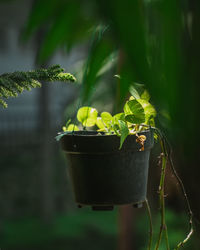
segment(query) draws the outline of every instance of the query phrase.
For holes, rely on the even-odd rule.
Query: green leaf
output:
[[[96,109],[95,108],[84,106],[86,107],[82,107],[78,110],[77,117],[78,121],[82,123],[83,125],[83,126],[87,127],[91,127],[95,125],[96,123],[98,113]]]
[[[149,124],[149,120],[153,117],[153,118],[156,117],[156,111],[152,104],[150,104],[147,100],[141,99],[136,100],[141,104],[144,110],[145,116],[145,123],[148,124]]]
[[[141,99],[143,99],[147,101],[151,100],[150,99],[150,95],[148,91],[146,90],[145,89],[141,96]]]
[[[135,83],[132,83],[129,89],[129,91],[134,98],[136,99],[140,99],[142,94],[143,94],[145,90],[145,86],[144,84],[133,82]]]
[[[132,124],[140,124],[138,123],[138,119],[139,118],[135,117],[136,116],[132,114],[130,115],[126,115],[125,118],[126,122],[128,122]]]
[[[104,61],[102,69],[101,67],[100,69],[98,73],[97,72],[97,77],[99,77],[106,73],[107,72],[116,65],[117,60],[118,56],[117,58],[117,54],[118,53],[115,52],[111,53]]]
[[[79,129],[75,124],[71,124],[68,126],[66,131],[79,131]]]
[[[27,21],[26,28],[25,26],[25,30],[23,33],[23,39],[26,40],[40,27],[48,20],[54,15],[60,4],[59,1],[55,0],[50,0],[52,1],[46,0],[42,0],[44,1],[34,1],[34,3],[31,9],[31,12]]]
[[[155,121],[153,117],[150,117],[148,121],[148,125],[153,126],[151,127],[155,127]]]
[[[84,99],[82,100],[87,100],[90,95],[92,90],[97,83],[97,77],[101,71],[101,70],[105,65],[106,62],[110,60],[114,49],[112,41],[107,37],[104,36],[102,40],[102,35],[104,32],[103,26],[100,30],[97,30],[96,34],[94,34],[93,40],[86,65],[84,76],[82,81],[84,86],[85,86],[82,98]]]
[[[139,99],[140,97],[139,93],[138,92],[134,86],[132,86],[134,85],[130,86],[129,92],[130,92],[132,96],[136,99]]]
[[[133,99],[135,100],[131,100],[127,101],[124,107],[125,117],[126,121],[136,124],[140,124],[145,122],[145,114],[143,106],[137,101],[139,100]]]
[[[119,113],[113,116],[113,121],[115,125],[119,125],[119,120],[125,121],[125,114],[123,113]]]
[[[120,148],[118,149],[121,149],[124,142],[129,133],[129,130],[127,126],[126,122],[125,122],[121,120],[119,120],[119,125],[121,137],[120,138]]]
[[[113,119],[112,115],[108,112],[103,112],[102,111],[101,116],[103,122],[106,126],[106,127],[110,128],[112,124]]]
[[[66,5],[65,5],[61,8],[60,9],[59,15],[57,17],[54,21],[52,25],[44,39],[43,43],[40,49],[39,58],[39,62],[43,62],[49,58],[55,51],[58,47],[62,45],[67,38],[70,37],[70,33],[72,33],[74,24],[76,21],[77,12],[79,8],[78,4],[74,3]]]
[[[69,125],[71,121],[71,119],[69,119],[66,123],[65,127],[67,128]]]
[[[103,122],[101,117],[97,117],[96,124],[100,130],[105,130],[105,124]]]
[[[119,131],[119,125],[115,124],[114,124],[112,128],[116,135],[119,136],[120,136]]]

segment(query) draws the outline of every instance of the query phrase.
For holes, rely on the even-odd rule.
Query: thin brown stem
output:
[[[177,250],[181,247],[189,240],[192,235],[194,230],[193,229],[193,213],[191,209],[190,203],[188,198],[187,195],[184,185],[177,172],[174,166],[171,155],[172,153],[171,147],[167,139],[165,137],[166,143],[167,143],[169,148],[169,152],[168,157],[172,171],[176,178],[178,182],[182,192],[185,199],[186,204],[188,212],[189,222],[189,228],[190,228],[189,232],[183,241],[182,241],[176,246],[175,250]]]
[[[168,141],[166,137],[156,128],[154,128],[155,130],[158,134],[160,138],[162,138],[164,149],[164,151],[170,164],[171,169],[177,180],[181,189],[183,196],[184,196],[187,208],[189,220],[189,232],[186,236],[184,240],[179,243],[178,244],[175,248],[175,250],[177,250],[181,247],[183,247],[186,242],[190,239],[192,235],[194,230],[193,227],[193,213],[191,209],[190,203],[186,193],[184,185],[175,168],[173,163],[171,155],[172,153],[171,146]],[[168,151],[167,149],[168,146]]]

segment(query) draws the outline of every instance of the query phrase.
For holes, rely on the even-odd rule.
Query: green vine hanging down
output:
[[[7,107],[7,103],[5,102],[4,98],[15,97],[17,97],[19,93],[21,93],[25,90],[29,91],[33,88],[41,87],[41,85],[40,81],[46,81],[50,82],[57,81],[67,82],[68,81],[74,82],[77,80],[76,79],[73,75],[69,73],[65,73],[63,68],[62,68],[58,65],[54,65],[46,69],[39,69],[31,71],[24,72],[22,71],[18,71],[11,73],[5,73],[1,75],[0,76],[0,105],[5,108]]]
[[[171,169],[179,184],[183,195],[185,199],[189,220],[189,231],[185,238],[175,246],[174,250],[177,250],[184,246],[186,242],[190,239],[193,232],[193,215],[187,195],[182,181],[175,170],[171,156],[171,147],[167,139],[159,129],[155,127],[155,123],[154,119],[156,116],[156,111],[152,104],[149,102],[150,96],[146,90],[143,90],[141,94],[136,89],[137,85],[131,87],[130,91],[131,95],[124,105],[123,112],[116,114],[113,116],[107,112],[102,112],[100,115],[96,108],[86,106],[80,107],[77,113],[77,118],[78,124],[71,123],[71,119],[67,121],[66,125],[62,127],[64,132],[58,134],[56,138],[58,141],[64,134],[72,134],[79,129],[84,130],[89,128],[91,131],[91,128],[99,132],[100,137],[102,132],[106,134],[115,134],[120,137],[119,151],[121,148],[128,135],[136,135],[137,139],[136,140],[141,146],[140,151],[144,151],[144,143],[146,139],[145,135],[138,136],[138,133],[150,129],[154,131],[154,136],[160,144],[161,152],[160,156],[161,170],[160,180],[158,194],[159,194],[160,220],[160,227],[154,250],[159,250],[162,239],[164,235],[166,250],[170,250],[169,240],[165,214],[165,182],[167,162],[169,162]],[[145,202],[146,204],[150,224],[148,250],[152,250],[153,230],[153,225],[150,207],[147,198]]]

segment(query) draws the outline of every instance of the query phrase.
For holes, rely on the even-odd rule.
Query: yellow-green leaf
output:
[[[98,113],[96,109],[91,107],[88,107],[84,106],[86,107],[82,107],[78,110],[77,117],[78,121],[82,123],[83,125],[83,126],[87,127],[91,127],[95,125],[96,123]]]
[[[111,127],[112,122],[113,118],[111,114],[108,112],[103,112],[102,111],[101,116],[103,122],[106,126],[107,127]]]
[[[145,123],[147,123],[148,124],[150,119],[153,117],[156,117],[156,111],[152,104],[150,104],[147,100],[141,99],[136,100],[141,104],[144,110],[145,116]]]
[[[150,99],[150,96],[148,91],[147,90],[143,90],[145,91],[141,94],[141,99],[143,99],[147,101],[151,100]]]
[[[80,129],[74,124],[70,124],[67,128],[66,132],[67,131],[77,131]]]
[[[65,133],[67,130],[68,129],[64,126],[63,125],[62,129]]]
[[[97,117],[96,124],[98,127],[98,128],[102,130],[103,129],[105,129],[105,126],[103,122],[101,117]]]
[[[131,100],[127,101],[124,107],[124,109],[125,117],[126,121],[136,124],[140,124],[145,122],[145,114],[143,106],[138,102],[138,99],[133,99],[135,100]]]
[[[119,120],[125,121],[125,114],[123,113],[119,113],[113,116],[113,120],[114,124],[120,125],[119,124]]]

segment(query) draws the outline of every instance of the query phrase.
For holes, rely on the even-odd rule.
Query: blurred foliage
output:
[[[179,242],[185,238],[185,232],[186,232],[188,228],[187,221],[187,217],[185,213],[179,213],[172,210],[168,208],[167,210],[166,208],[166,219],[169,235],[169,241],[170,249],[174,249],[177,244],[177,242]],[[138,240],[138,246],[137,244],[138,249],[143,250],[147,249],[146,247],[147,241],[143,239],[145,235],[147,236],[149,232],[149,229],[147,223],[147,219],[146,215],[142,214],[137,217],[137,222],[136,220],[137,225],[136,236]],[[199,248],[199,238],[197,234],[198,233],[195,233],[190,241],[188,241],[184,247],[184,249],[191,250],[198,250]],[[154,223],[153,240],[153,245],[155,245],[160,226],[159,216],[154,214],[153,219]],[[166,248],[165,241],[164,237],[159,248],[159,250],[165,250]]]
[[[106,212],[99,212],[91,213],[89,209],[83,207],[83,209],[72,212],[67,215],[58,215],[49,226],[40,220],[35,218],[21,218],[16,221],[8,221],[3,224],[3,231],[0,237],[2,248],[10,249],[12,246],[14,250],[18,248],[23,249],[31,249],[31,247],[35,247],[38,249],[51,249],[51,247],[56,250],[56,243],[60,250],[62,246],[69,247],[70,245],[70,249],[89,249],[94,244],[96,245],[95,249],[100,249],[108,247],[107,249],[115,249],[118,230],[117,227],[117,213],[115,212],[110,213]],[[96,240],[93,242],[92,237]],[[80,242],[77,246],[76,242]]]
[[[117,63],[114,75],[118,74],[122,77],[118,79],[115,87],[116,97],[115,101],[116,113],[122,107],[127,96],[130,85],[134,82],[145,84],[152,98],[153,103],[158,113],[158,119],[157,124],[165,130],[176,151],[177,162],[180,164],[184,182],[188,185],[189,196],[194,197],[192,207],[196,207],[195,211],[199,214],[200,204],[198,198],[197,186],[191,184],[199,181],[200,173],[197,167],[199,158],[199,144],[200,136],[198,132],[200,125],[200,118],[199,114],[200,100],[199,96],[200,90],[199,60],[200,56],[200,34],[199,30],[200,20],[200,0],[92,0],[35,0],[26,26],[24,35],[26,39],[33,35],[36,31],[42,29],[44,34],[44,39],[38,60],[44,61],[51,57],[57,49],[63,47],[66,51],[74,46],[90,39],[96,27],[103,26],[108,27],[100,40],[98,36],[94,39],[96,46],[91,45],[83,81],[83,95],[89,103],[93,88],[97,87],[98,73],[101,69],[107,56],[114,52],[117,54]]]
[[[39,58],[40,61],[45,61],[54,53],[57,48],[63,47],[67,50],[80,43],[85,39],[91,36],[92,30],[100,24],[106,24],[108,31],[101,41],[93,46],[91,50],[87,73],[85,88],[86,99],[96,83],[96,77],[106,58],[116,49],[120,50],[118,59],[120,66],[118,70],[122,77],[118,84],[119,91],[118,100],[118,104],[122,105],[127,94],[130,85],[133,81],[144,83],[147,87],[157,107],[161,114],[165,113],[167,116],[161,116],[160,121],[162,125],[171,132],[172,136],[176,135],[176,140],[181,140],[188,143],[186,136],[188,130],[191,135],[195,135],[195,128],[198,128],[200,123],[198,114],[199,99],[197,95],[199,88],[197,84],[198,80],[198,61],[197,56],[200,52],[198,44],[200,37],[197,27],[199,20],[197,14],[200,9],[200,4],[195,0],[188,1],[172,0],[156,0],[146,1],[136,0],[132,1],[128,0],[109,0],[111,1],[99,0],[94,1],[86,0],[82,1],[78,0],[74,1],[70,0],[53,0],[47,1],[35,0],[25,31],[24,36],[26,39],[41,27],[43,28],[45,35]],[[168,115],[171,120],[165,120]],[[187,119],[184,117],[187,113]],[[194,144],[193,140],[190,144]]]
[[[59,250],[68,248],[72,249],[91,249],[95,244],[95,249],[116,249],[118,231],[117,220],[117,215],[116,211],[112,212],[99,212],[91,213],[88,208],[83,208],[67,215],[57,215],[49,226],[40,220],[35,218],[21,218],[15,221],[8,221],[3,223],[3,230],[0,237],[1,241],[1,247],[7,249],[11,249],[15,250],[20,249],[59,249]],[[172,210],[167,209],[166,214],[167,223],[170,230],[170,245],[173,249],[177,242],[184,237],[186,228],[185,221],[186,216],[184,213],[178,214]],[[146,249],[148,238],[148,227],[146,215],[139,213],[136,220],[136,230],[135,245],[136,249],[141,250]],[[188,242],[185,248],[189,250],[198,250],[198,237],[196,234],[192,241]],[[159,220],[157,216],[154,216],[154,221],[157,221],[154,233],[154,237],[159,229]],[[165,248],[164,243],[159,249],[164,250]]]

